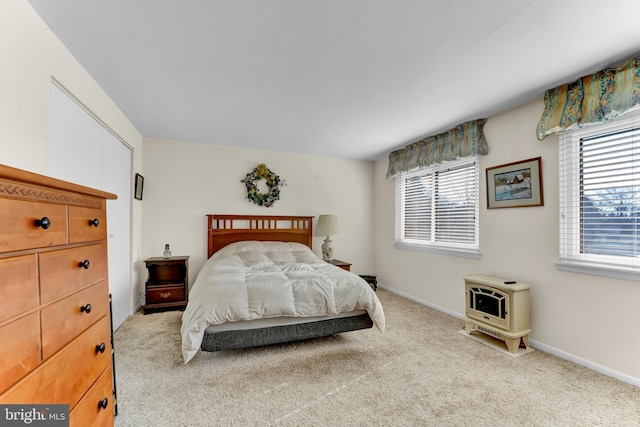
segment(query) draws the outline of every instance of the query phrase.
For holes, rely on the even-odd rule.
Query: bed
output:
[[[208,258],[198,275],[190,291],[188,304],[182,316],[182,351],[185,364],[200,350],[211,351],[245,348],[321,337],[351,331],[375,327],[384,332],[385,321],[383,309],[375,293],[364,279],[322,260],[312,252],[312,217],[307,216],[207,215]]]

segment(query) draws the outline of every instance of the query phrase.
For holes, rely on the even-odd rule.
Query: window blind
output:
[[[636,114],[605,125],[569,133],[561,137],[560,146],[560,253],[561,261],[574,261],[613,266],[639,267],[640,243],[639,223],[640,217],[640,115]]]
[[[478,234],[479,176],[477,160],[473,158],[426,169],[397,177],[396,182],[396,242],[422,245],[448,247],[460,249],[478,249]]]
[[[436,241],[468,244],[473,245],[476,241],[477,198],[478,180],[473,165],[465,165],[437,172],[436,222]]]

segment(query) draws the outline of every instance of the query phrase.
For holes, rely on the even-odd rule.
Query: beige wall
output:
[[[143,165],[145,181],[143,200],[143,257],[161,256],[165,244],[170,244],[172,255],[189,255],[191,284],[206,258],[206,214],[308,215],[317,217],[325,212],[338,214],[342,233],[332,237],[335,249],[334,257],[352,263],[352,272],[367,274],[373,270],[372,208],[373,204],[373,162],[228,147],[219,145],[144,138],[143,149],[145,154]],[[255,205],[246,199],[246,188],[240,181],[261,162],[287,182],[281,191],[281,198],[270,209]],[[320,256],[323,237],[314,237],[314,252]]]
[[[457,316],[464,316],[463,276],[470,274],[485,274],[531,283],[532,339],[534,346],[625,380],[640,385],[640,344],[634,327],[640,323],[640,311],[637,307],[640,296],[640,286],[635,282],[558,271],[554,265],[558,256],[558,136],[551,136],[539,143],[535,136],[535,127],[544,107],[541,99],[534,102],[490,118],[485,127],[490,154],[481,158],[480,250],[482,255],[479,260],[394,249],[394,179],[385,179],[387,159],[378,160],[375,165],[374,194],[375,264],[379,282],[398,292]],[[544,207],[535,207],[486,210],[485,168],[539,156],[542,156]]]
[[[52,79],[56,79],[91,111],[96,116],[132,147],[135,171],[141,168],[142,137],[118,108],[47,27],[26,0],[4,0],[0,5],[0,91],[0,163],[41,174],[48,175],[50,92]],[[132,253],[135,258],[140,256],[140,222],[141,208],[139,203],[134,203],[132,215]],[[133,278],[137,283],[138,279],[134,274]]]

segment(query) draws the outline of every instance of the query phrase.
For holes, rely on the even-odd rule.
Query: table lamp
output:
[[[324,214],[319,216],[318,224],[317,225],[315,235],[320,236],[327,236],[322,246],[322,250],[323,260],[329,260],[333,259],[334,248],[330,236],[340,234],[340,229],[337,215],[331,214]]]

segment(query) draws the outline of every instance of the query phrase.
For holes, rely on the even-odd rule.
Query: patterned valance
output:
[[[544,97],[545,108],[537,128],[537,137],[540,141],[551,134],[599,123],[605,122],[620,116],[635,106],[640,104],[640,56],[627,61],[619,67],[602,70],[595,74],[583,77],[575,82],[548,90]]]
[[[416,169],[423,168],[435,164],[478,155],[487,155],[488,149],[483,130],[486,119],[479,119],[461,124],[446,132],[426,138],[390,153],[387,178]]]

